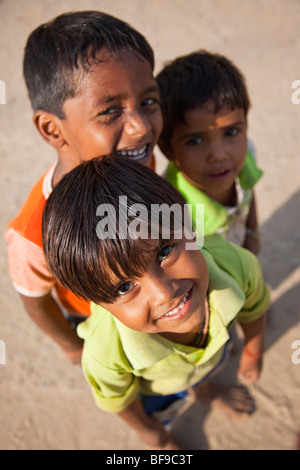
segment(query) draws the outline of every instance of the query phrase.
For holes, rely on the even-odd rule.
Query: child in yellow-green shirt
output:
[[[245,335],[245,345],[240,359],[239,374],[249,381],[256,381],[261,373],[264,336],[265,312],[269,304],[269,296],[256,256],[218,236],[208,251],[197,246],[193,229],[185,208],[185,200],[168,182],[144,166],[119,158],[104,157],[101,161],[96,159],[83,163],[66,175],[54,189],[46,204],[43,220],[43,245],[49,267],[62,284],[84,299],[92,301],[92,315],[78,327],[78,333],[84,340],[82,364],[84,373],[91,386],[97,404],[101,409],[117,414],[129,424],[148,445],[162,449],[179,449],[170,432],[161,422],[171,417],[167,413],[192,392],[234,416],[247,416],[253,411],[253,402],[244,389],[235,387],[220,388],[208,380],[224,361],[230,329],[236,319],[240,322]]]
[[[223,56],[203,51],[199,51],[179,58],[165,66],[156,78],[160,89],[164,125],[159,144],[162,151],[170,161],[165,176],[181,193],[189,203],[204,204],[204,236],[222,232],[228,240],[245,247],[257,255],[260,247],[254,190],[254,186],[263,174],[256,165],[253,146],[247,139],[247,118],[250,102],[244,77],[234,64]]]

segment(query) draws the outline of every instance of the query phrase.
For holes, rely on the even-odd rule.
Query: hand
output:
[[[240,361],[238,372],[238,378],[244,381],[249,382],[255,382],[259,379],[262,369],[262,357],[257,358],[251,357],[243,350]]]

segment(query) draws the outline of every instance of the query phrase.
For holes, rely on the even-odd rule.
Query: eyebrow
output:
[[[188,138],[192,138],[198,136],[207,132],[207,130],[199,130],[201,131],[197,131],[185,134],[178,140],[180,141],[185,140]],[[237,121],[221,127],[218,129],[228,129],[234,127],[236,127],[242,125],[242,126],[246,125],[245,121]]]
[[[102,95],[95,103],[95,107],[99,107],[99,106],[108,104],[115,101],[123,99],[127,97],[127,94],[123,94],[121,93],[117,95]],[[159,90],[157,84],[154,84],[142,91],[141,95],[145,95],[148,93],[157,92],[158,94]]]

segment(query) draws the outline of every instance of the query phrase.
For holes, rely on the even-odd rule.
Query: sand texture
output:
[[[85,0],[0,0],[0,78],[6,85],[6,102],[0,104],[0,208],[1,212],[0,267],[2,273],[0,283],[0,346],[6,350],[6,364],[0,364],[0,450],[77,450],[116,449],[123,450],[144,449],[145,445],[117,417],[98,410],[80,368],[68,364],[54,343],[39,330],[28,317],[17,294],[13,288],[8,274],[4,234],[8,221],[15,216],[33,184],[56,158],[54,151],[40,137],[32,124],[32,113],[22,75],[22,56],[27,37],[35,27],[63,12],[83,9],[98,9],[120,17],[139,29],[149,40],[156,54],[156,72],[170,59],[201,48],[224,54],[233,60],[246,76],[252,103],[249,118],[249,135],[256,146],[258,162],[265,173],[256,190],[262,237],[262,250],[260,257],[265,277],[270,286],[273,303],[269,311],[264,370],[258,383],[249,387],[256,401],[256,411],[247,422],[232,420],[200,403],[195,404],[174,424],[174,434],[185,449],[280,449],[287,450],[296,448],[296,437],[300,427],[300,356],[292,346],[300,342],[299,311],[300,289],[300,184],[299,173],[300,151],[300,103],[292,102],[293,82],[300,79],[300,0]],[[234,375],[239,356],[235,356],[222,380],[229,381]],[[158,153],[159,170],[164,169],[165,161]],[[236,351],[242,346],[237,334]]]

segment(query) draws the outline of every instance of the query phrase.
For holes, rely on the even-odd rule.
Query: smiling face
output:
[[[64,144],[58,150],[65,170],[69,170],[84,160],[116,154],[136,160],[145,165],[150,166],[153,149],[157,141],[162,128],[162,120],[158,89],[153,76],[150,64],[143,58],[127,51],[114,55],[104,49],[99,55],[99,62],[92,65],[87,72],[81,70],[78,76],[78,85],[76,96],[65,101],[63,105],[64,119],[58,120]]]
[[[167,181],[145,166],[119,156],[93,160],[84,162],[65,175],[52,191],[47,201],[43,216],[43,246],[48,265],[57,280],[65,287],[84,299],[101,305],[128,327],[139,332],[164,334],[175,341],[188,344],[191,338],[199,329],[207,315],[208,268],[201,252],[191,245],[192,231],[183,196]]]
[[[244,109],[232,109],[228,106],[222,107],[218,112],[214,112],[214,103],[210,101],[201,107],[185,112],[185,122],[178,125],[174,130],[167,155],[169,159],[174,161],[187,180],[214,199],[223,204],[230,204],[235,180],[243,165],[247,150],[247,125]]]
[[[116,292],[116,297],[114,303],[101,303],[101,305],[109,311],[125,325],[134,330],[147,333],[159,333],[179,342],[186,343],[197,333],[203,321],[208,307],[206,297],[209,277],[207,265],[200,251],[187,251],[185,245],[186,239],[169,242],[163,241],[158,242],[151,240],[152,247],[149,257],[148,266],[141,276],[136,279],[121,281],[112,274],[112,279]]]

